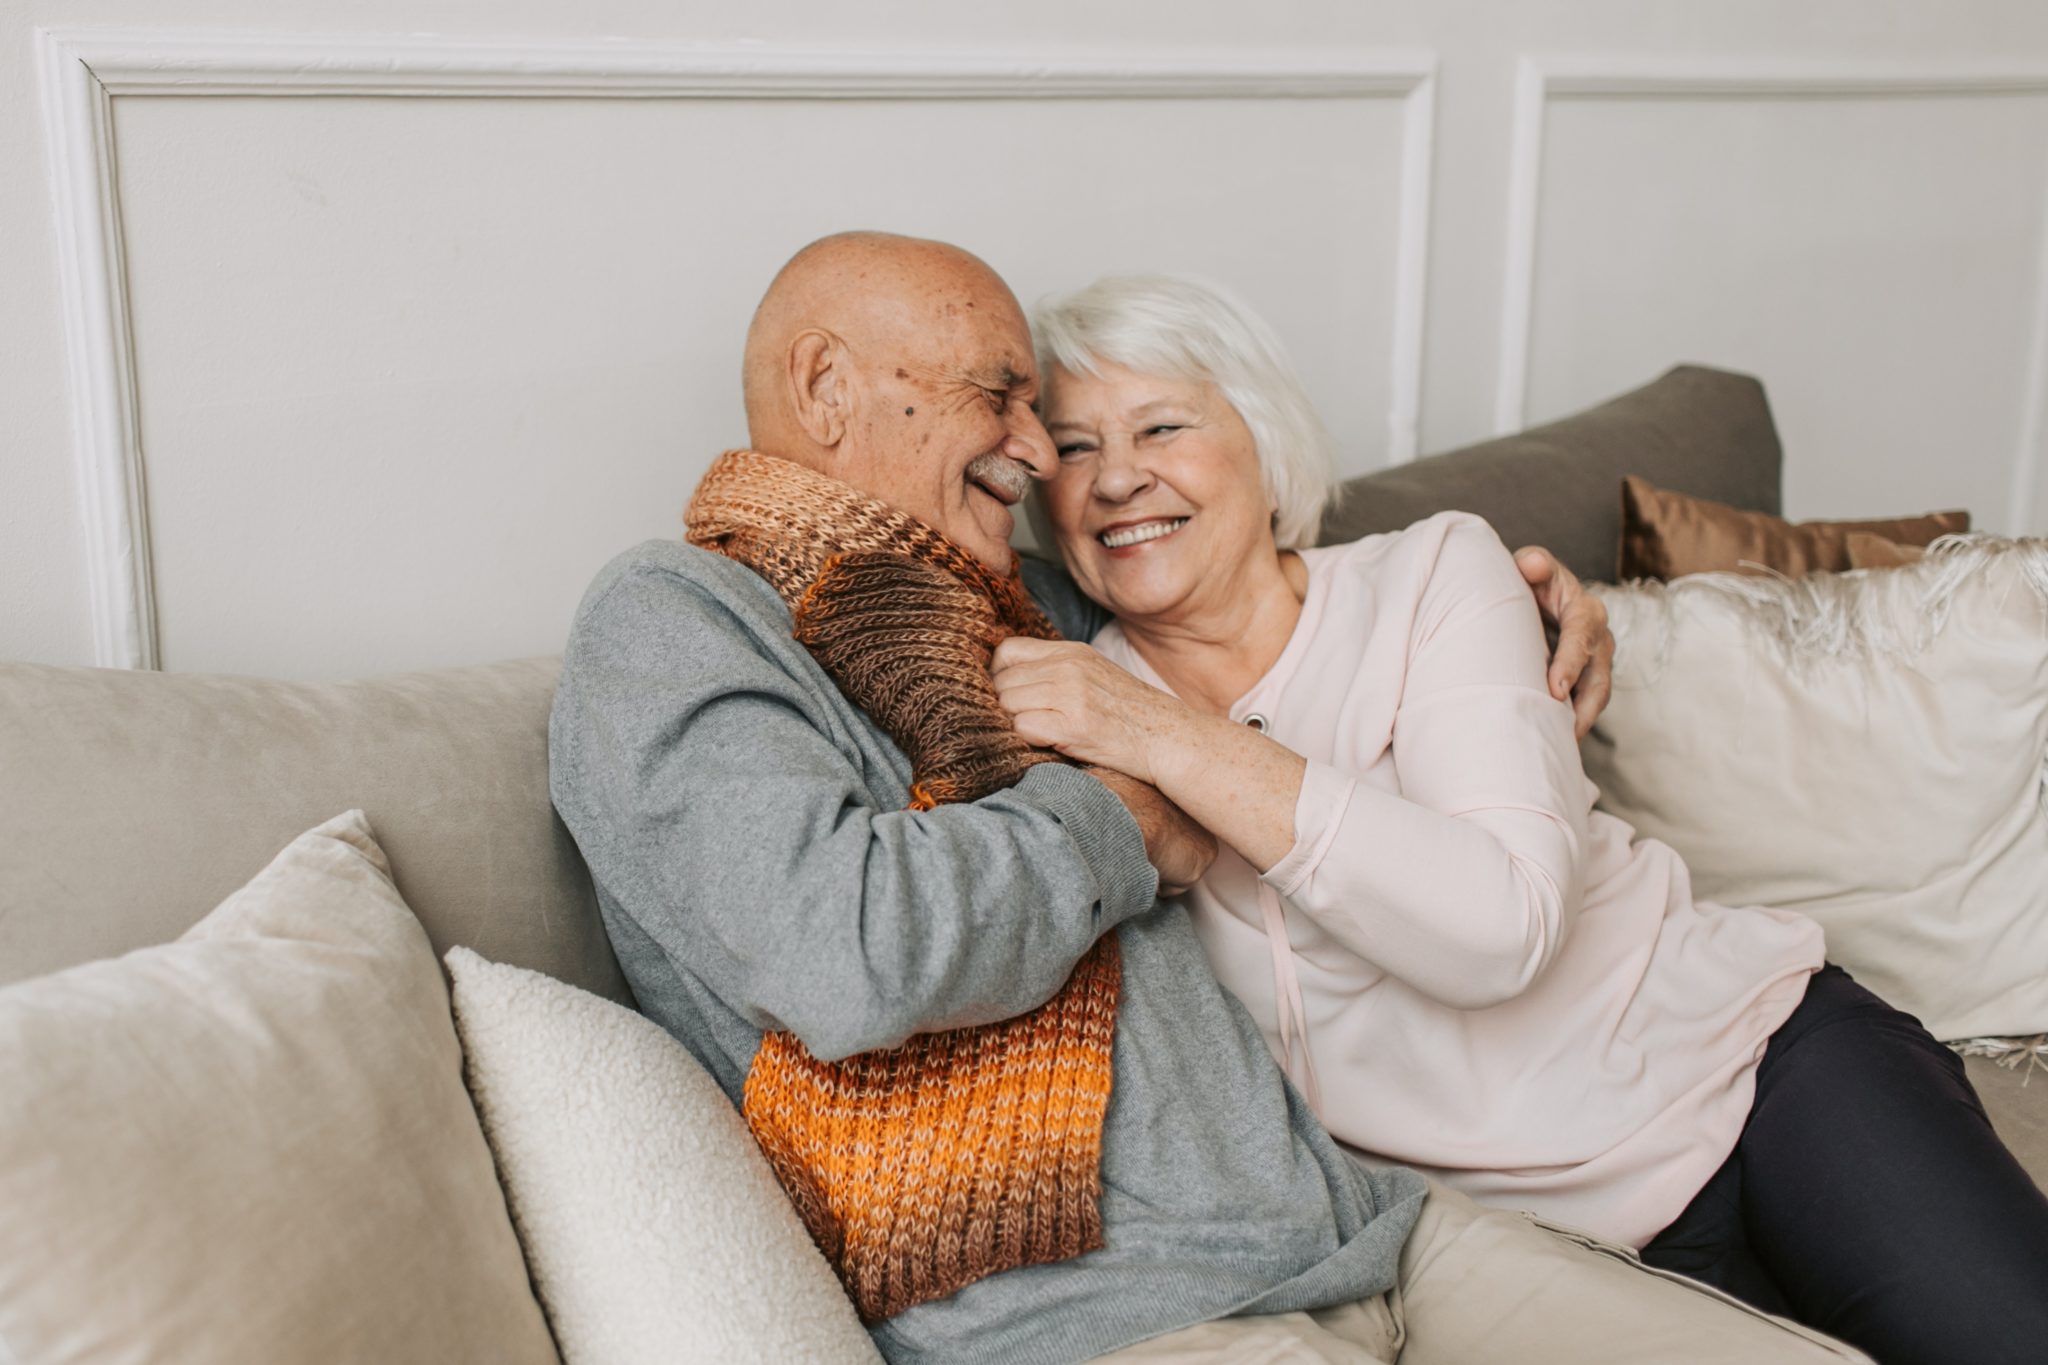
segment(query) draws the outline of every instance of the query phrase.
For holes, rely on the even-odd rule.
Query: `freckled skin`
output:
[[[978,457],[1001,456],[1047,478],[1056,464],[1050,441],[1031,408],[1039,382],[1028,327],[1013,294],[983,262],[956,247],[913,239],[858,232],[825,239],[797,254],[772,284],[749,331],[745,372],[749,432],[754,448],[818,469],[930,523],[994,568],[1007,572],[1015,558],[1009,546],[1013,512],[966,471]]]

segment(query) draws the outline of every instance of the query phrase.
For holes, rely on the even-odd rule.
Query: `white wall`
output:
[[[1992,529],[2048,531],[2048,476],[2034,476],[2043,438],[2043,245],[2048,236],[2048,13],[2020,0],[1689,4],[1580,0],[1402,3],[1050,0],[1026,30],[995,9],[935,4],[496,3],[186,3],[173,18],[141,2],[26,0],[0,15],[0,657],[120,663],[155,652],[165,667],[326,676],[552,651],[591,572],[632,540],[671,533],[694,478],[718,448],[741,441],[736,348],[753,298],[788,251],[824,231],[864,224],[943,236],[979,250],[1029,298],[1115,268],[1190,270],[1234,284],[1286,333],[1355,471],[1563,413],[1691,359],[1762,374],[1787,443],[1787,509],[1796,516],[1880,514],[1963,504]],[[40,93],[37,30],[49,28],[104,75],[121,308],[91,312],[91,218],[54,210],[64,171],[92,170],[91,120]],[[851,48],[898,98],[761,98],[761,70],[815,90]],[[120,560],[122,471],[130,455],[146,480],[146,572]],[[492,94],[438,99],[465,50]],[[382,39],[429,28],[452,56]],[[581,71],[541,98],[549,65]],[[118,380],[132,358],[133,431]],[[261,54],[335,35],[295,59]],[[246,94],[269,80],[306,97]]]

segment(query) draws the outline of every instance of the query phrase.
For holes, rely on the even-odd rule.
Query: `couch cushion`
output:
[[[1784,579],[1713,575],[1603,590],[1618,642],[1613,700],[1581,748],[1602,807],[1679,851],[1703,900],[1800,910],[1824,926],[1829,956],[1944,1040],[2048,1031],[2048,811],[2042,804],[2042,774],[2048,758],[2048,540],[1947,540],[1910,567]]]
[[[1899,554],[1900,549],[1925,547],[1942,536],[1970,531],[1969,512],[1957,510],[1881,520],[1789,522],[1774,516],[1660,488],[1647,479],[1632,475],[1622,481],[1623,525],[1617,570],[1619,580],[1643,578],[1667,580],[1695,573],[1722,572],[1780,573],[1793,576],[1884,565],[1858,561],[1859,540],[1864,560],[1872,559],[1870,539],[1892,550],[1883,563],[1909,562],[1914,556]]]
[[[809,1236],[749,1131],[718,1084],[674,1037],[643,1016],[537,973],[490,962],[457,948],[446,956],[469,1087],[494,1153],[536,1287],[566,1359],[628,1365],[730,1360],[880,1362],[838,1279]]]
[[[280,846],[338,809],[362,808],[375,823],[402,890],[439,951],[463,943],[505,962],[540,970],[617,999],[630,998],[602,927],[587,873],[548,796],[546,730],[557,664],[550,659],[347,682],[314,684],[204,675],[0,665],[0,884],[0,984],[174,938],[266,863]]]
[[[1900,567],[1919,562],[1924,556],[1925,546],[1902,544],[1868,532],[1850,531],[1844,535],[1844,549],[1847,556],[1849,569],[1871,569]]]
[[[1349,480],[1325,517],[1320,538],[1327,545],[1402,528],[1444,509],[1466,510],[1486,518],[1511,549],[1533,544],[1546,546],[1576,574],[1592,582],[1613,580],[1621,528],[1620,491],[1624,475],[1638,474],[1665,488],[1775,515],[1780,509],[1781,448],[1761,384],[1751,377],[1687,364],[1636,390],[1555,423]]]
[[[258,1365],[294,1361],[483,1361],[551,1365],[557,1354],[532,1292],[490,1154],[460,1077],[462,1059],[440,970],[417,921],[400,899],[361,812],[349,812],[300,837],[179,941],[0,988],[0,1359],[28,1362],[151,1361]]]

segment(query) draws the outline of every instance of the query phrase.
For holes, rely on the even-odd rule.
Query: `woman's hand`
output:
[[[1516,552],[1514,561],[1533,591],[1547,628],[1556,633],[1556,643],[1547,676],[1552,697],[1572,702],[1577,737],[1585,737],[1610,699],[1615,640],[1608,626],[1608,614],[1603,602],[1586,591],[1576,576],[1542,547],[1528,547]]]
[[[1287,854],[1294,843],[1294,811],[1306,766],[1302,757],[1247,726],[1195,711],[1177,698],[1134,677],[1086,645],[1012,637],[996,647],[992,672],[998,696],[1025,740],[1153,785],[1198,824],[1263,873]]]
[[[1032,744],[1051,748],[1074,760],[1110,768],[1157,787],[1165,749],[1185,741],[1195,715],[1183,702],[1131,675],[1085,644],[1014,637],[1001,642],[994,651],[992,676],[999,702],[1012,717],[1018,734]]]

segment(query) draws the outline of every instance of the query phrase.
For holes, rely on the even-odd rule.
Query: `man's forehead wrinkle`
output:
[[[1006,356],[998,359],[983,360],[970,366],[962,372],[969,381],[983,388],[1007,391],[1023,387],[1031,381],[1027,371],[1022,370],[1014,357]]]

